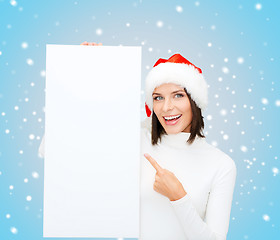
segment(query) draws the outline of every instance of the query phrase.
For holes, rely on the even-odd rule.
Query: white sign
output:
[[[50,237],[133,238],[139,238],[140,160],[140,131],[141,47],[105,46],[97,46],[47,45],[46,60],[45,144],[44,177],[44,196],[43,237]]]

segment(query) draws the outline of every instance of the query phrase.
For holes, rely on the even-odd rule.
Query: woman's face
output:
[[[190,102],[188,97],[186,93],[182,87],[178,85],[171,83],[165,83],[154,89],[153,95],[153,110],[162,126],[165,130],[167,134],[175,134],[181,132],[190,132],[192,117],[192,112]]]

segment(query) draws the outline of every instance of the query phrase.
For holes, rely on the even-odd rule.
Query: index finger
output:
[[[157,172],[162,170],[161,166],[157,163],[155,159],[152,158],[149,154],[145,153],[144,155],[145,157],[151,164],[156,170]]]

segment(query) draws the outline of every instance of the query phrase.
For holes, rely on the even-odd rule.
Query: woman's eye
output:
[[[183,94],[177,94],[174,96],[180,98],[184,96]]]
[[[154,100],[161,100],[163,98],[161,96],[158,96],[154,97]]]

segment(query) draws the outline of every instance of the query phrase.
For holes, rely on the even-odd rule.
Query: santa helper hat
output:
[[[165,83],[173,83],[185,88],[190,95],[192,99],[202,111],[207,107],[208,101],[208,87],[203,75],[201,69],[197,67],[179,54],[175,54],[168,59],[168,60],[160,58],[155,64],[152,69],[148,74],[146,78],[145,88],[146,92],[146,98],[145,107],[147,116],[150,117],[152,112],[153,106],[153,99],[152,94],[155,88]]]

